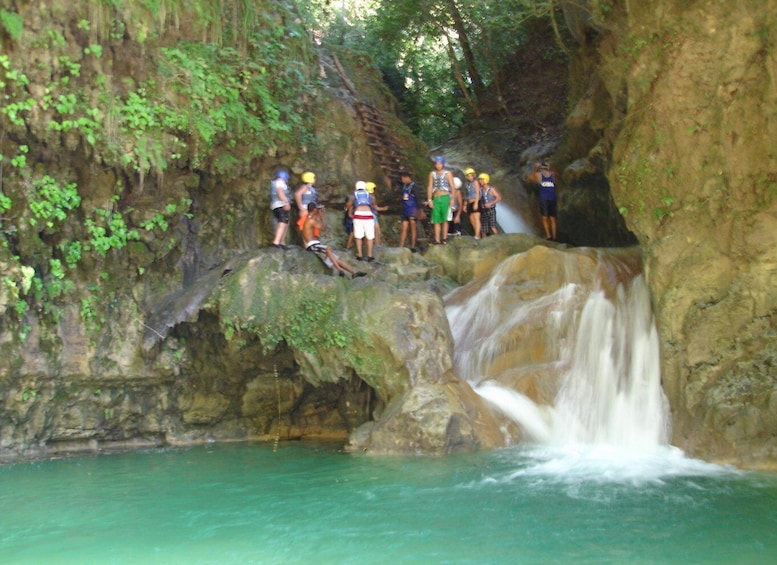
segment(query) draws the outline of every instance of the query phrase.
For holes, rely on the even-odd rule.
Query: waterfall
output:
[[[505,233],[526,233],[533,234],[534,232],[524,220],[520,213],[516,211],[508,204],[503,202],[497,206],[497,216],[499,225]]]
[[[581,254],[543,249],[508,258],[485,281],[475,281],[446,297],[446,309],[455,343],[454,360],[458,373],[470,383],[474,390],[520,427],[526,440],[545,445],[589,444],[614,446],[640,450],[668,443],[668,404],[661,388],[659,362],[659,343],[645,279],[607,252],[597,251],[588,271],[581,276]],[[545,271],[556,271],[545,280],[533,280],[532,265],[541,262]]]

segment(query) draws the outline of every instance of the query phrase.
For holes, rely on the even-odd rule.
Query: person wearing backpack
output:
[[[320,242],[318,238],[320,233],[326,230],[326,221],[323,212],[323,206],[313,203],[309,203],[302,232],[303,244],[306,250],[313,253],[318,256],[327,267],[336,271],[342,278],[350,273],[352,279],[367,276],[367,272],[357,271],[335,254],[330,247]]]

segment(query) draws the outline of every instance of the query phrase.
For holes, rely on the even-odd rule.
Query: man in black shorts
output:
[[[346,273],[350,273],[353,278],[366,276],[367,273],[360,271],[356,271],[339,258],[330,248],[319,241],[314,234],[322,232],[326,229],[326,222],[322,211],[324,207],[315,203],[308,203],[307,214],[304,222],[302,232],[304,245],[307,250],[316,254],[327,267],[338,270],[340,276],[345,276]]]

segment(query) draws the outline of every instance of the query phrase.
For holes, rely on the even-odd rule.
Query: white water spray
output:
[[[522,428],[528,441],[549,445],[610,445],[630,449],[643,450],[667,444],[668,439],[668,406],[660,384],[658,337],[651,311],[648,291],[641,276],[617,285],[608,297],[604,291],[569,282],[554,291],[526,300],[507,300],[505,293],[516,291],[508,286],[516,271],[509,258],[480,289],[465,302],[448,306],[448,315],[455,342],[455,361],[458,373],[468,380],[476,391]],[[547,406],[540,406],[511,385],[524,382],[526,374],[535,382],[557,382],[557,392]]]

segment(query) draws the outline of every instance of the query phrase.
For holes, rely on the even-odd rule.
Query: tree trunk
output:
[[[459,42],[467,69],[476,98],[480,96],[484,89],[484,84],[477,67],[474,54],[472,50],[464,20],[459,9],[454,0],[446,0],[445,3],[448,7],[454,26],[459,38]]]

